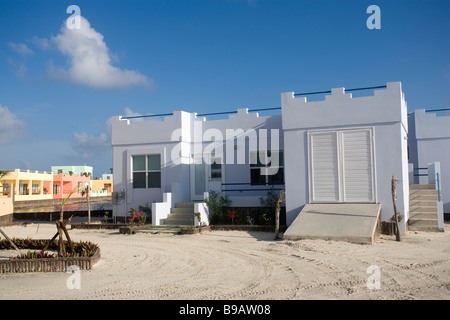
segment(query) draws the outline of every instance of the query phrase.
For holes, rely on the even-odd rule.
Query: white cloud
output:
[[[22,55],[30,55],[34,53],[26,44],[22,43],[14,44],[16,43],[9,42],[8,44],[12,50]]]
[[[80,15],[81,21],[81,29],[68,29],[64,22],[59,34],[51,39],[55,44],[58,50],[69,58],[69,69],[51,67],[49,70],[50,75],[58,79],[63,79],[83,85],[95,88],[104,89],[122,88],[133,86],[143,86],[149,88],[152,84],[152,80],[146,76],[137,71],[117,68],[111,64],[111,60],[116,60],[115,56],[111,54],[109,49],[105,43],[103,35],[91,27],[89,21]],[[41,44],[45,42],[40,40]]]
[[[15,114],[11,113],[7,107],[2,107],[0,104],[0,144],[5,144],[10,142],[14,139],[21,135],[22,131],[25,126],[25,122],[18,120]]]
[[[84,160],[92,159],[103,154],[110,146],[110,135],[105,132],[98,132],[97,134],[91,135],[85,132],[79,133],[74,133],[73,140],[73,146],[75,150],[81,157]]]
[[[144,115],[140,113],[136,112],[132,110],[128,107],[127,106],[124,110],[123,116],[126,117],[137,117],[144,116],[140,118],[130,119],[128,120],[132,122],[133,123],[150,122],[154,121],[153,122],[161,121],[161,118],[159,117],[145,117],[155,115],[152,113],[147,113]]]
[[[31,42],[41,49],[45,50],[50,48],[51,47],[51,43],[49,39],[44,38],[40,38],[35,36],[35,37],[32,38]]]
[[[124,115],[125,117],[142,116],[142,114],[135,112],[128,107],[127,106],[124,110]]]
[[[98,132],[94,134],[90,134],[86,132],[75,132],[71,143],[76,155],[83,160],[89,160],[98,158],[104,155],[106,151],[111,150],[111,118],[108,118],[104,124],[96,124],[99,128]],[[134,111],[131,108],[127,107],[124,110],[123,115],[128,117],[135,116],[140,116],[143,115]],[[136,122],[143,122],[145,119],[132,119]]]
[[[24,62],[15,61],[14,59],[8,58],[7,57],[7,61],[12,68],[14,72],[17,76],[23,80],[25,80],[29,78],[27,74],[28,69]]]

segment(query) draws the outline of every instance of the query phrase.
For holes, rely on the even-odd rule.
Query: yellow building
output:
[[[14,185],[14,201],[39,200],[53,199],[53,173],[16,169],[13,171],[7,171],[7,174],[0,179],[0,187],[2,191],[7,192],[12,184]]]
[[[0,225],[10,223],[13,221],[14,203],[14,196],[7,190],[3,191],[1,187],[0,188]]]
[[[110,196],[112,192],[113,180],[111,179],[93,179],[95,180],[91,180],[91,188],[92,188],[91,192],[91,196]]]

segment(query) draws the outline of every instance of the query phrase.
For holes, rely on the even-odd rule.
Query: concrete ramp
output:
[[[379,220],[381,209],[381,204],[307,204],[285,232],[283,238],[291,240],[308,239],[321,239],[345,241],[359,243],[372,244],[375,240],[377,224]]]

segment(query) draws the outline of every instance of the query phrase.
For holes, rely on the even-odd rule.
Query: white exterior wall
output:
[[[407,148],[407,109],[400,82],[388,83],[386,90],[376,90],[372,96],[354,98],[342,88],[332,89],[331,95],[326,96],[324,101],[307,102],[305,97],[295,98],[293,92],[282,93],[282,118],[284,134],[285,150],[286,215],[287,225],[291,224],[305,204],[309,203],[309,189],[308,146],[307,133],[316,130],[337,130],[356,128],[372,128],[373,132],[375,177],[375,192],[376,202],[382,205],[381,220],[388,221],[393,215],[393,206],[391,192],[391,179],[393,175],[400,180],[397,186],[397,210],[407,218],[402,221],[402,232],[406,231],[406,223],[409,213],[408,197],[409,191]]]
[[[122,204],[113,207],[114,216],[127,216],[131,207],[136,208],[147,203],[151,206],[153,202],[159,202],[163,200],[163,193],[172,191],[173,183],[177,182],[186,187],[179,189],[186,194],[176,193],[181,200],[188,194],[189,176],[189,163],[190,123],[191,114],[177,110],[172,117],[167,117],[162,121],[158,121],[131,123],[118,117],[113,117],[111,139],[113,154],[114,190],[118,192],[126,190],[126,197]],[[153,154],[156,153],[161,154],[161,188],[149,189],[133,189],[132,172],[132,155],[140,155]],[[171,160],[171,155],[175,147],[180,148],[179,157],[175,162]],[[172,132],[181,133],[181,139],[172,141]]]
[[[190,154],[204,151],[209,148],[217,152],[223,152],[225,161],[228,153],[234,152],[234,163],[222,163],[222,183],[247,183],[247,185],[224,187],[230,189],[261,189],[261,186],[250,186],[250,168],[248,158],[249,150],[253,150],[254,146],[263,145],[271,146],[271,129],[277,130],[278,136],[278,148],[283,150],[283,135],[281,129],[281,116],[273,116],[261,117],[256,113],[248,113],[247,109],[239,109],[236,114],[231,114],[228,119],[216,120],[207,120],[194,114],[176,110],[173,115],[165,117],[163,121],[131,122],[120,117],[113,117],[111,137],[113,152],[114,191],[119,192],[126,189],[126,199],[119,205],[113,205],[114,216],[122,216],[129,215],[129,209],[146,203],[163,202],[163,193],[171,193],[171,203],[191,201],[190,187]],[[153,153],[161,154],[161,188],[155,189],[133,189],[131,160],[133,155],[144,155]],[[267,195],[267,191],[253,191],[237,192],[224,192],[231,198],[233,206],[260,206],[259,197]],[[245,132],[254,131],[257,135],[256,145],[246,140],[244,148],[238,142],[235,150],[235,142],[227,143],[227,130],[234,131],[241,128]],[[245,161],[242,165],[238,163],[237,154],[244,151]],[[268,142],[260,138],[261,129],[267,130]],[[231,146],[227,153],[227,145]]]
[[[450,212],[450,177],[450,116],[437,116],[433,113],[425,113],[425,109],[417,109],[409,117],[409,130],[411,133],[408,140],[409,154],[409,162],[414,164],[414,168],[427,168],[430,163],[440,162],[441,172],[441,180],[440,185],[442,192],[442,198],[445,214]],[[427,177],[416,177],[415,183],[427,183]],[[414,172],[417,173],[426,173],[426,169],[424,171]]]
[[[221,147],[218,149],[224,151],[224,158],[222,183],[234,184],[243,183],[242,185],[227,185],[223,188],[229,190],[245,189],[245,191],[225,191],[224,194],[228,195],[233,202],[232,205],[238,207],[251,207],[260,206],[259,197],[265,197],[268,191],[247,191],[251,189],[269,189],[268,187],[262,186],[250,186],[250,180],[249,151],[257,151],[258,146],[266,146],[269,150],[271,147],[271,130],[278,131],[278,147],[274,146],[274,149],[284,149],[283,144],[283,136],[281,120],[281,116],[259,116],[258,113],[248,113],[246,109],[238,109],[237,114],[231,114],[228,119],[204,121],[203,126],[204,140],[203,149],[215,139],[207,140],[207,134],[209,129],[218,129],[222,134],[224,141],[215,140]],[[237,141],[233,142],[228,142],[228,146],[237,146],[227,150],[227,130],[234,130],[241,129],[245,132],[256,132],[257,141],[251,142],[245,137],[245,159],[244,163],[240,162],[238,158],[242,151],[242,146]],[[234,160],[232,164],[227,161],[227,155],[232,152],[234,153]],[[267,130],[267,140],[263,138],[262,130]],[[252,135],[246,135],[246,137],[250,137]]]

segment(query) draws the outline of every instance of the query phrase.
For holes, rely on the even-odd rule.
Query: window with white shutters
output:
[[[312,132],[309,133],[309,155],[310,201],[318,203],[359,202],[375,202],[375,195],[373,161],[373,145],[372,140],[373,132],[371,128],[366,129],[344,130]]]

